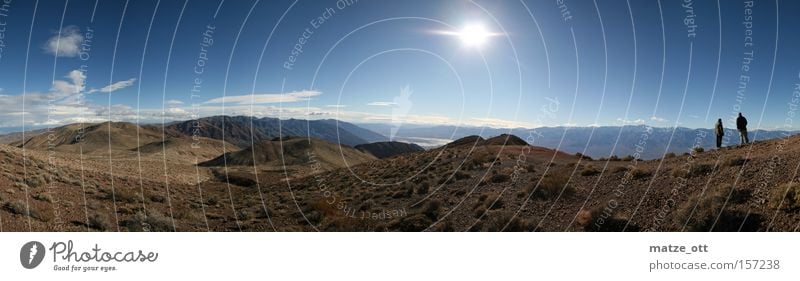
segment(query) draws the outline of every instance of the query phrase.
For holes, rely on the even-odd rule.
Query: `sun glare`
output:
[[[461,40],[464,45],[471,47],[479,47],[485,44],[490,36],[492,36],[492,34],[486,30],[485,26],[478,24],[465,26],[462,30],[458,32],[458,36]]]

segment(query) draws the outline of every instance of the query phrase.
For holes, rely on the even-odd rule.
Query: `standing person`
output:
[[[740,112],[736,120],[737,130],[739,131],[740,135],[740,143],[743,145],[749,143],[749,139],[747,131],[747,120]]]
[[[722,122],[722,121],[721,117],[717,122],[715,127],[716,139],[716,145],[717,149],[721,148],[723,136],[724,136],[724,130]]]

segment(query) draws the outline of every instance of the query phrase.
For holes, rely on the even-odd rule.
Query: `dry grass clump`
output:
[[[43,221],[49,221],[49,218],[44,217],[33,205],[27,204],[27,205],[22,201],[17,201],[15,202],[9,202],[4,205],[5,209],[14,214],[29,216],[36,219]]]
[[[518,232],[531,231],[533,228],[533,224],[527,220],[519,217],[519,216],[514,217],[514,212],[508,211],[502,211],[495,213],[491,214],[486,222],[487,231],[494,232],[506,231],[507,232]]]
[[[709,164],[701,164],[693,163],[687,168],[684,166],[680,166],[674,169],[673,169],[671,173],[673,177],[688,178],[706,175],[714,171],[714,166]]]
[[[556,199],[562,192],[564,196],[569,196],[575,193],[574,187],[568,184],[570,179],[568,171],[553,171],[553,172],[545,174],[538,186],[534,185],[528,187],[528,194],[532,194],[532,197],[538,199],[545,200]]]
[[[737,166],[741,166],[745,164],[748,160],[740,156],[730,156],[724,160],[723,165],[729,167]]]
[[[729,220],[738,225],[733,226],[737,228],[741,220],[730,219],[734,215],[724,210],[723,208],[726,202],[732,202],[742,200],[736,190],[730,185],[723,185],[707,191],[704,195],[697,194],[689,197],[688,200],[677,208],[674,218],[675,223],[681,228],[685,223],[687,231],[706,231],[724,229]]]
[[[584,176],[592,176],[597,175],[601,173],[601,171],[594,166],[590,164],[591,165],[586,165],[582,171],[581,170],[581,175]]]
[[[800,184],[792,182],[789,182],[772,189],[770,192],[769,201],[769,207],[773,209],[788,211],[786,212],[797,210],[800,206]]]
[[[89,217],[88,223],[89,227],[96,229],[100,231],[105,231],[110,230],[112,225],[113,225],[110,220],[106,215],[99,213],[95,213],[90,216]]]
[[[40,194],[34,195],[34,197],[33,198],[37,200],[46,202],[51,203],[53,202],[53,197],[47,194],[42,193]]]
[[[494,174],[490,179],[490,181],[493,183],[502,183],[510,180],[510,176],[506,174]]]
[[[148,210],[147,214],[141,212],[137,212],[132,219],[127,224],[129,231],[136,232],[165,232],[174,231],[173,222],[170,218],[165,216],[156,210]]]
[[[631,170],[630,171],[630,175],[632,179],[642,179],[649,178],[652,174],[651,172],[638,167]]]

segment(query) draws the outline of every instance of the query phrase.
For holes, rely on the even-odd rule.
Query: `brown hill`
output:
[[[174,137],[170,137],[163,141],[155,141],[130,150],[133,152],[137,152],[144,156],[163,157],[165,151],[167,161],[179,161],[187,163],[195,163],[208,161],[221,155],[227,152],[232,152],[241,150],[238,146],[219,140],[200,137],[195,139],[191,139]]]
[[[418,145],[411,143],[407,143],[392,141],[387,142],[378,142],[366,144],[358,145],[354,147],[357,149],[366,152],[380,159],[391,157],[403,154],[419,152],[424,151],[424,149]]]
[[[198,165],[203,166],[241,166],[264,165],[276,167],[298,165],[309,165],[315,162],[325,167],[342,167],[351,166],[370,161],[375,160],[374,156],[368,154],[347,146],[339,145],[318,139],[312,138],[285,138],[258,142],[254,146],[238,151],[228,153]]]
[[[501,135],[487,139],[483,143],[483,145],[512,145],[510,146],[517,145],[529,145],[524,140],[514,135],[508,134],[501,134]]]
[[[72,124],[52,129],[48,132],[44,132],[28,139],[24,143],[20,142],[10,144],[19,147],[23,146],[27,149],[42,150],[47,150],[51,148],[56,151],[63,152],[77,153],[81,152],[89,154],[94,153],[108,153],[109,149],[113,151],[121,151],[133,149],[141,145],[163,140],[161,132],[156,131],[149,129],[140,127],[134,124],[125,122],[106,122],[94,124]]]
[[[470,135],[472,136],[467,136],[456,140],[445,145],[445,147],[452,147],[469,145],[470,146],[478,146],[482,144],[485,140],[485,139],[479,136],[475,135]]]

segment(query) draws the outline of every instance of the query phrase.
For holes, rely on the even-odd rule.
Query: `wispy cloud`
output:
[[[366,105],[373,106],[394,106],[398,104],[394,102],[377,101],[375,102],[366,103],[368,104]]]
[[[313,97],[321,95],[320,91],[303,91],[284,93],[257,94],[247,95],[228,96],[217,98],[204,102],[206,104],[235,104],[242,105],[259,104],[282,103],[287,103],[303,101],[308,101]]]
[[[326,105],[323,107],[330,108],[345,108],[348,106],[344,105],[338,104],[335,104],[331,105]]]
[[[98,92],[105,93],[110,93],[129,87],[133,85],[133,84],[136,80],[136,78],[131,78],[131,79],[115,82],[99,89],[93,89],[88,92],[90,93],[94,93]]]
[[[81,45],[84,41],[84,38],[77,26],[68,26],[61,29],[60,34],[56,34],[47,40],[43,48],[46,53],[54,55],[58,57],[76,57],[80,52]]]

